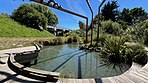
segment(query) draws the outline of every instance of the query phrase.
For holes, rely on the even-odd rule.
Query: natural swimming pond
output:
[[[44,49],[40,52],[38,57],[37,60],[38,60],[36,65],[33,65],[30,67],[34,68],[48,71],[59,72],[61,73],[61,77],[78,78],[90,78],[105,77],[119,75],[126,71],[131,66],[124,64],[121,65],[123,66],[111,65],[113,64],[108,65],[104,65],[103,59],[99,57],[99,54],[101,53],[92,52],[88,52],[81,50],[78,49],[78,44],[64,44],[66,45],[50,46]]]

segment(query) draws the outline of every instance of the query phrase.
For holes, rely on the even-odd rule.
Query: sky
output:
[[[76,12],[84,16],[88,17],[89,22],[90,24],[91,18],[91,13],[88,6],[86,2],[86,0],[54,0],[57,2],[64,8],[69,10],[72,11]],[[60,27],[74,30],[76,29],[80,29],[79,28],[78,22],[81,21],[85,22],[85,19],[69,14],[55,9],[53,8],[47,7],[52,10],[53,10],[53,12],[57,15],[59,20],[59,24],[56,26]],[[28,3],[35,3],[28,0],[14,0],[16,1],[12,0],[0,0],[0,13],[6,13],[11,15],[14,10],[18,8],[21,4]],[[123,8],[127,8],[131,9],[137,7],[142,7],[147,13],[148,11],[148,4],[147,6],[148,0],[117,0],[118,2],[119,8],[118,8],[121,12]],[[101,0],[89,0],[91,5],[94,12],[94,16],[96,15],[98,11],[98,7],[101,2]],[[106,0],[105,4],[106,3],[112,0]],[[49,0],[45,0],[43,1],[47,1]]]

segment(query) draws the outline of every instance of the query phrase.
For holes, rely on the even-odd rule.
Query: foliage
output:
[[[41,41],[38,42],[41,44],[46,46],[51,45],[58,45],[65,44],[67,40],[66,38],[62,37],[52,37],[45,40]]]
[[[52,10],[48,9],[49,8],[43,5],[37,4],[30,4],[30,6],[37,10],[39,12],[43,14],[44,14],[44,15],[48,20],[48,25],[52,26],[56,26],[58,23],[58,17],[57,17],[55,13],[54,15],[54,12]]]
[[[79,42],[80,40],[81,39],[77,36],[68,36],[67,43]]]
[[[148,45],[148,34],[147,34],[142,38],[144,38],[144,42],[143,42],[147,47]],[[148,30],[146,30],[147,31],[148,33]]]
[[[126,40],[126,38],[116,37],[109,37],[111,38],[107,38],[104,43],[104,45],[101,51],[101,55],[99,55],[103,58],[107,59],[108,61],[108,63],[112,63],[116,64],[125,63],[131,64],[132,62],[133,61],[143,65],[146,64],[147,60],[147,54],[142,45],[132,44],[133,43],[129,44],[125,44]]]
[[[110,20],[109,21],[105,21],[101,23],[102,26],[101,27],[105,33],[116,35],[119,35],[121,31],[120,25],[117,23]]]
[[[120,6],[117,5],[117,1],[112,0],[114,1],[110,2],[108,2],[108,3],[104,5],[103,9],[100,11],[102,11],[102,15],[104,18],[104,20],[109,20],[116,21],[116,17],[118,16],[119,11],[116,9]]]
[[[137,23],[131,26],[128,26],[127,28],[122,35],[123,36],[125,36],[132,40],[136,42],[139,42],[147,44],[147,36],[148,28],[147,30],[148,26],[148,20],[145,20],[145,21]]]
[[[136,62],[140,64],[145,65],[147,62],[147,53],[142,45],[129,45],[130,49],[131,47],[131,52],[130,50],[129,55],[132,59],[132,61]]]
[[[79,38],[70,36],[66,37],[52,37],[47,40],[43,41],[40,41],[41,44],[46,45],[59,45],[67,43],[79,42]]]
[[[48,7],[42,5],[36,4],[21,4],[23,5],[19,5],[21,6],[15,10],[14,11],[12,15],[12,18],[17,21],[20,22],[20,23],[30,27],[34,27],[33,28],[41,30],[46,29],[47,25],[56,26],[58,23],[58,17],[49,9],[48,8]]]
[[[0,15],[0,26],[1,24],[0,29],[0,37],[49,37],[54,36],[52,34],[46,31],[40,31],[35,29],[29,28],[25,26],[23,26],[20,24],[16,22],[9,17]]]
[[[81,30],[85,30],[86,26],[84,22],[80,21],[79,22],[79,26]]]
[[[72,30],[72,31],[65,34],[65,36],[74,36],[85,37],[85,31],[84,31],[80,29],[78,30]]]
[[[128,26],[129,23],[124,21],[125,20],[119,20],[118,22],[123,30],[126,30]]]
[[[131,25],[132,23],[132,16],[130,10],[126,8],[124,8],[121,13],[120,13],[118,18],[118,22],[123,25],[123,26],[127,24],[127,25]],[[125,29],[126,29],[126,28],[125,27]]]
[[[138,7],[140,8],[135,8],[131,9],[131,14],[133,18],[133,20],[139,19],[140,20],[145,20],[145,17],[147,17],[147,13],[145,11],[142,7]]]
[[[47,18],[41,13],[40,13],[29,5],[30,4],[24,4],[20,5],[20,7],[18,9],[14,10],[13,15],[12,13],[12,18],[17,21],[21,23],[22,24],[26,25],[30,27],[32,27],[36,29],[40,29],[39,25],[40,26],[41,26],[45,28],[46,28],[48,21],[47,23]]]
[[[131,9],[124,8],[120,13],[118,17],[118,21],[120,24],[121,19],[124,23],[125,22],[129,25],[131,25],[135,23],[139,23],[138,22],[146,20],[148,17],[147,13],[145,11],[142,7],[137,8],[139,7],[135,8],[134,8],[130,10]]]
[[[80,30],[74,30],[64,35],[67,37],[68,37],[67,43],[78,42],[83,42],[85,35],[85,34],[82,30],[78,29]]]
[[[106,58],[110,61],[108,62],[115,63],[120,63],[124,62],[124,58],[125,54],[124,52],[126,51],[126,47],[124,43],[125,43],[125,39],[124,38],[112,37],[107,39],[106,39],[104,43],[104,47],[102,48],[101,53],[102,55],[100,56]]]

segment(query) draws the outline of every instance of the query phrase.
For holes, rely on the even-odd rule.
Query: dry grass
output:
[[[68,42],[68,38],[70,37],[50,37],[46,38],[48,37],[44,38],[14,38],[4,37],[0,37],[0,50],[12,48],[21,47],[30,46],[36,44],[36,43],[44,45],[58,45],[67,43],[71,43],[73,42]],[[79,42],[78,40],[77,42]]]
[[[19,47],[30,46],[34,44],[34,43],[38,43],[40,41],[45,41],[50,39],[52,38],[0,38],[0,50],[4,49],[13,48]]]

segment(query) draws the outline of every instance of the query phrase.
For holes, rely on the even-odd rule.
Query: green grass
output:
[[[46,31],[41,31],[28,27],[22,25],[15,21],[9,17],[4,16],[0,15],[0,37],[13,37],[18,38],[23,37],[27,38],[30,37],[28,38],[33,37],[51,37],[54,36],[50,33]]]

